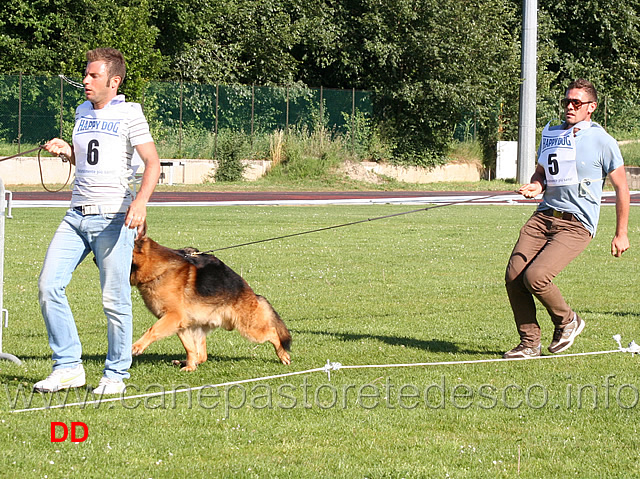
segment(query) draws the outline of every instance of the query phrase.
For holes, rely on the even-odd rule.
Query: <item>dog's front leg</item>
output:
[[[183,366],[180,370],[187,371],[195,371],[198,365],[206,361],[207,357],[206,346],[206,333],[201,327],[193,327],[180,330],[177,334],[183,345],[187,354],[186,361],[179,363]]]
[[[138,339],[132,346],[132,352],[133,356],[142,354],[149,345],[158,340],[175,334],[182,328],[182,321],[183,317],[179,313],[173,312],[168,312],[161,318]]]

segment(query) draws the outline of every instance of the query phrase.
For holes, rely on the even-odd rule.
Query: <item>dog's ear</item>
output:
[[[141,240],[147,237],[147,224],[146,219],[143,224],[144,225],[139,226],[138,229],[138,233],[136,237],[136,240]]]
[[[134,253],[138,253],[142,252],[143,247],[146,242],[148,238],[146,234],[147,228],[147,222],[145,221],[138,229],[138,233],[135,238],[134,243]]]

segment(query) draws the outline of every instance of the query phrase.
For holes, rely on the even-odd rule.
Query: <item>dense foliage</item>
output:
[[[8,0],[0,4],[0,74],[77,75],[84,69],[84,51],[107,44],[121,49],[128,61],[128,78],[124,92],[135,100],[149,80],[176,80],[209,84],[245,84],[366,89],[372,91],[379,132],[394,149],[396,158],[424,165],[440,161],[458,125],[472,118],[484,143],[490,146],[497,139],[514,139],[517,132],[522,1],[518,0],[380,0],[224,0],[194,2],[187,0]],[[606,100],[606,113],[615,114],[618,128],[635,129],[639,117],[635,112],[640,90],[640,0],[621,0],[614,10],[603,0],[588,0],[577,5],[548,0],[539,0],[538,29],[538,75],[539,119],[542,124],[558,115],[557,100],[568,80],[582,76],[592,79]]]

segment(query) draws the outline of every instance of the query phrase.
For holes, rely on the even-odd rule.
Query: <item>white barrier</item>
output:
[[[6,196],[4,185],[0,177],[0,359],[4,359],[9,360],[19,365],[22,363],[16,356],[3,352],[2,345],[2,337],[3,327],[8,327],[8,311],[3,308],[3,294],[4,272],[4,255],[5,233],[5,226]]]

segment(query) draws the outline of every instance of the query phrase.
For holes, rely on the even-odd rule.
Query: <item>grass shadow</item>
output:
[[[156,364],[163,364],[179,371],[179,366],[173,363],[176,360],[181,361],[187,357],[183,354],[167,354],[152,353],[134,357],[131,368],[135,368],[137,365]],[[34,383],[44,378],[43,373],[34,372],[33,375],[24,375],[5,373],[0,373],[0,382],[4,383],[15,382],[21,382]],[[225,356],[209,355],[207,360],[201,367],[209,363],[225,363],[247,361],[255,361],[255,358],[250,356]],[[102,368],[105,359],[105,355],[83,355],[82,360],[85,365],[93,363],[92,367]],[[24,367],[26,361],[45,361],[50,359],[50,355],[44,356],[23,356],[19,358],[22,362]],[[279,363],[277,359],[272,361]]]
[[[415,338],[403,336],[372,335],[368,334],[352,333],[343,333],[324,331],[297,330],[295,333],[327,336],[334,337],[344,342],[354,342],[369,339],[373,339],[392,346],[406,347],[425,351],[440,353],[451,353],[491,355],[495,354],[502,355],[504,351],[474,350],[461,348],[455,343],[448,341],[434,339],[430,340],[423,340]]]
[[[157,363],[163,363],[173,365],[173,361],[182,361],[186,359],[186,353],[172,355],[170,354],[148,353],[150,354],[145,353],[139,356],[135,356],[133,359],[132,367],[136,367],[136,364]],[[254,360],[255,358],[248,356],[218,356],[209,354],[207,360],[204,364],[209,363],[217,363],[236,362],[250,360]]]

